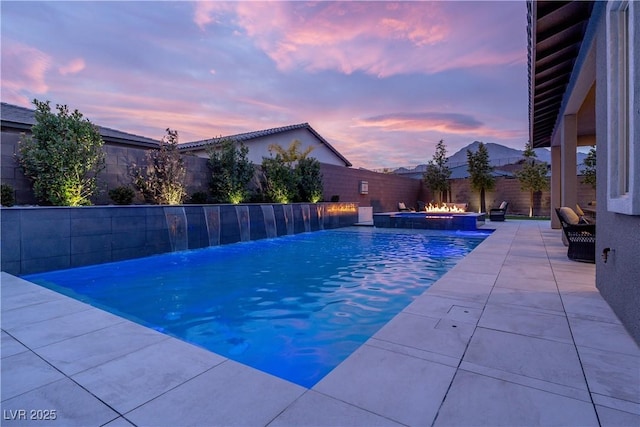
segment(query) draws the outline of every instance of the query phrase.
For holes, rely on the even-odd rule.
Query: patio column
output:
[[[551,228],[560,230],[561,226],[554,209],[561,206],[561,161],[561,146],[551,146],[551,171],[550,194],[550,206]]]
[[[561,128],[561,206],[566,206],[575,210],[577,199],[577,158],[576,154],[577,146],[577,116],[573,114],[563,116]]]

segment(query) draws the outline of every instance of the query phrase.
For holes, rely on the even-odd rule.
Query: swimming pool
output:
[[[28,280],[266,372],[307,387],[315,384],[482,241],[488,234],[483,232],[413,231],[347,228],[294,235],[167,254],[132,260],[24,276]]]

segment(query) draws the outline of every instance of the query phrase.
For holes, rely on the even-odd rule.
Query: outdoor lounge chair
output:
[[[554,209],[561,223],[564,235],[568,243],[568,248],[567,255],[569,259],[582,262],[595,263],[595,252],[596,230],[595,224],[590,224],[580,223],[580,218],[570,207],[563,207]]]
[[[491,221],[505,221],[505,216],[507,208],[509,203],[505,201],[503,201],[497,209],[492,209],[491,208],[489,217]]]
[[[399,202],[398,205],[398,211],[403,212],[408,212],[413,210],[411,209],[406,207],[405,203],[403,202]]]

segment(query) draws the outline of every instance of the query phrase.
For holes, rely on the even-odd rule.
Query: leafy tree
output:
[[[486,212],[485,193],[486,190],[492,190],[495,185],[495,179],[492,174],[493,168],[490,164],[488,152],[485,145],[481,142],[480,142],[478,150],[474,153],[467,149],[468,171],[470,175],[472,189],[476,191],[480,192],[480,212]]]
[[[596,150],[594,146],[592,146],[587,156],[584,160],[585,167],[583,170],[583,178],[582,183],[589,184],[595,189],[596,187]]]
[[[253,163],[247,158],[248,152],[248,148],[241,142],[237,147],[235,142],[229,139],[225,139],[208,151],[209,157],[208,166],[211,171],[210,189],[215,202],[228,202],[236,204],[240,203],[248,198],[248,185],[254,175],[255,169]]]
[[[295,173],[297,177],[298,189],[298,197],[300,201],[316,203],[322,199],[323,189],[322,175],[320,169],[320,164],[317,159],[310,157],[306,157],[299,160],[295,168]]]
[[[145,165],[139,166],[134,163],[131,167],[131,172],[134,184],[142,193],[146,201],[151,203],[175,205],[182,203],[186,195],[184,183],[186,172],[183,160],[178,150],[178,132],[167,128],[167,135],[162,139],[159,149],[147,152]]]
[[[19,144],[18,160],[26,176],[31,179],[36,197],[49,204],[63,206],[91,205],[90,198],[96,188],[96,177],[105,165],[102,139],[97,128],[77,110],[70,113],[67,105],[56,105],[57,114],[52,113],[49,101],[43,102],[34,99],[33,103],[36,107],[35,116],[36,122],[31,129],[31,135],[22,135]]]
[[[286,149],[277,144],[270,145],[269,150],[273,155],[275,151],[275,156],[268,158],[263,158],[262,166],[263,178],[263,189],[270,200],[280,203],[287,203],[293,201],[318,201],[322,196],[322,179],[319,162],[315,159],[308,156],[314,147],[309,147],[304,151],[299,151],[301,142],[295,139]]]
[[[448,167],[447,151],[443,140],[440,140],[437,144],[433,159],[429,161],[426,170],[423,175],[423,180],[428,188],[434,193],[438,194],[439,201],[445,201],[445,197],[450,188],[449,179],[451,175],[451,171]]]
[[[522,191],[529,191],[530,197],[530,202],[529,217],[533,217],[534,193],[548,188],[548,182],[546,176],[548,168],[546,162],[537,162],[536,159],[537,156],[530,143],[527,143],[523,154],[525,158],[522,169],[516,172],[516,176],[520,182]]]

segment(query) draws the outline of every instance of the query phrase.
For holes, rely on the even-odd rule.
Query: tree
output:
[[[275,151],[275,157],[263,158],[262,167],[263,176],[262,183],[267,198],[278,203],[288,203],[292,201],[306,201],[317,202],[322,196],[322,177],[319,163],[316,159],[307,157],[314,147],[309,147],[304,151],[299,151],[301,141],[295,140],[286,149],[277,144],[271,144],[268,149],[273,155]]]
[[[486,212],[485,193],[486,190],[492,190],[495,185],[495,179],[492,174],[493,168],[490,164],[488,152],[485,146],[481,141],[475,154],[467,149],[468,171],[470,175],[471,185],[473,190],[480,192],[480,212]]]
[[[158,150],[147,151],[145,165],[139,166],[134,163],[131,167],[131,172],[134,184],[142,193],[146,201],[151,203],[175,205],[181,203],[186,195],[184,183],[186,172],[182,158],[178,150],[178,132],[167,128],[167,134],[162,140]]]
[[[208,151],[209,157],[208,166],[211,171],[211,178],[210,185],[211,193],[215,202],[229,202],[235,204],[241,203],[249,196],[248,185],[256,172],[253,164],[248,158],[248,149],[244,144],[240,143],[236,146],[235,142],[229,139],[225,139]]]
[[[426,170],[423,175],[423,179],[426,185],[430,190],[438,195],[439,201],[446,201],[446,195],[450,188],[449,179],[451,175],[451,171],[448,167],[448,160],[446,156],[447,151],[443,140],[440,140],[437,144],[433,159],[429,161]]]
[[[35,196],[46,203],[61,206],[70,206],[91,205],[90,199],[96,188],[96,177],[105,166],[103,147],[103,141],[97,128],[76,109],[71,113],[66,105],[56,105],[57,115],[51,112],[49,101],[43,102],[34,99],[32,103],[36,106],[35,117],[36,122],[31,129],[31,135],[22,135],[19,144],[18,160],[26,175],[32,182]]]
[[[596,151],[595,146],[592,146],[587,156],[584,160],[585,167],[582,172],[583,172],[583,178],[582,183],[589,184],[595,189],[596,187]]]
[[[299,201],[316,203],[322,199],[323,189],[322,175],[320,169],[320,164],[318,160],[312,157],[305,157],[305,158],[298,160],[295,170],[296,179],[297,179],[298,192],[297,196]]]
[[[548,188],[548,182],[546,176],[548,169],[546,162],[540,162],[536,161],[536,154],[530,143],[527,143],[523,154],[525,158],[522,169],[516,172],[516,176],[520,182],[522,191],[529,191],[530,197],[530,202],[529,217],[533,217],[534,193]]]

